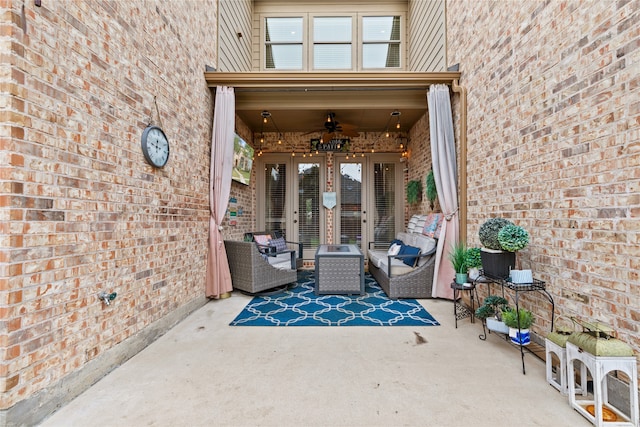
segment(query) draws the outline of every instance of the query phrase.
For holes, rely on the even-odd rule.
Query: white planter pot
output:
[[[509,332],[509,328],[505,325],[505,323],[496,319],[492,317],[486,319],[486,324],[488,329],[496,332],[503,333],[505,334]]]
[[[469,279],[473,281],[477,279],[478,278],[480,274],[479,272],[479,268],[474,268],[476,267],[469,269],[468,275]]]
[[[514,284],[529,284],[533,283],[532,270],[511,270],[510,274],[511,280]]]
[[[511,340],[514,344],[521,345],[528,345],[530,342],[530,329],[522,329],[518,330],[517,328],[509,328],[509,336]]]

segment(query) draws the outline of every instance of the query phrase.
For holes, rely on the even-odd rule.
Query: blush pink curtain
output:
[[[445,85],[432,85],[428,92],[428,104],[432,162],[438,198],[445,217],[437,247],[432,296],[439,298],[453,299],[453,291],[450,286],[455,277],[455,272],[449,260],[448,254],[459,239],[459,226],[457,180],[457,164],[449,88]]]
[[[221,230],[221,225],[227,210],[230,192],[234,143],[235,115],[235,97],[233,87],[216,87],[211,149],[209,194],[210,204],[210,216],[209,245],[206,275],[206,296],[210,298],[218,298],[222,295],[232,290],[231,276]]]

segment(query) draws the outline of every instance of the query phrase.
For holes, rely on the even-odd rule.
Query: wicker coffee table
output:
[[[323,294],[357,294],[364,295],[364,257],[357,245],[320,245],[317,250],[315,256],[315,291],[316,295]]]

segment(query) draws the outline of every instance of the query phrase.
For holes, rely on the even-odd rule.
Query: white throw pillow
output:
[[[397,244],[393,244],[388,250],[387,255],[392,256],[398,255],[399,252],[401,248],[401,245]]]

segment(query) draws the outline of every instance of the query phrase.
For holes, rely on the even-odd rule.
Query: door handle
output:
[[[297,219],[294,219],[293,224],[294,222],[294,224],[298,222]]]

